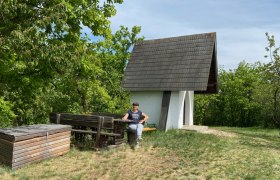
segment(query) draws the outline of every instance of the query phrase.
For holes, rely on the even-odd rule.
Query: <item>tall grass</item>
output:
[[[214,129],[231,132],[236,134],[236,136],[228,137],[222,137],[210,134],[204,134],[183,130],[171,130],[167,132],[160,132],[160,131],[144,134],[144,140],[141,144],[139,149],[133,150],[128,146],[124,146],[114,149],[99,151],[92,151],[90,148],[81,150],[73,147],[70,152],[64,156],[29,165],[19,170],[13,171],[6,167],[0,166],[0,179],[103,179],[187,179],[280,179],[280,138],[278,138],[278,131],[255,128],[233,128],[219,127]]]

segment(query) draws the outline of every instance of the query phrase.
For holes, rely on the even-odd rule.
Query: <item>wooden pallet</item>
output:
[[[0,129],[0,160],[2,163],[15,169],[22,167],[27,164],[33,162],[40,161],[45,159],[62,155],[68,152],[70,148],[71,126],[59,125],[45,125],[36,125],[26,126],[11,128]]]

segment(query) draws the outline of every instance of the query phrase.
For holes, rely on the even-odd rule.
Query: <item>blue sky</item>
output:
[[[280,0],[236,0],[232,1],[226,0],[125,0],[123,4],[117,6],[117,15],[111,18],[111,26],[114,32],[122,25],[129,27],[136,25],[142,26],[141,35],[147,39],[151,39],[210,32],[217,32],[218,50],[218,63],[227,69],[236,68],[239,62],[243,60],[252,63],[258,61],[265,62],[269,60],[264,59],[266,42],[265,31],[275,35],[279,45],[280,43],[280,21],[279,17],[280,4]]]

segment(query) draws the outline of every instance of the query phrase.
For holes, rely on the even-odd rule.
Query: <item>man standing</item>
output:
[[[122,119],[123,120],[130,120],[134,121],[128,124],[130,125],[128,126],[130,130],[136,131],[137,137],[137,143],[140,140],[142,140],[142,136],[143,124],[148,120],[148,116],[144,113],[139,110],[139,103],[135,102],[132,105],[132,110],[129,110]],[[143,115],[144,119],[142,121],[141,118]]]

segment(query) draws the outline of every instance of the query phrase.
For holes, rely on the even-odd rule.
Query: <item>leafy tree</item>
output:
[[[247,63],[243,61],[239,65],[237,69],[228,71],[221,69],[219,71],[219,93],[216,95],[207,96],[199,95],[196,98],[195,107],[196,107],[195,113],[204,113],[198,117],[203,118],[203,124],[208,125],[242,126],[253,126],[258,124],[259,119],[258,119],[261,107],[259,103],[255,101],[254,96],[254,90],[257,86],[259,82],[259,77],[257,65],[252,65]],[[202,107],[198,106],[202,105]]]
[[[11,126],[13,122],[13,118],[15,118],[15,115],[11,109],[13,105],[9,102],[5,101],[0,97],[0,127],[4,127]]]
[[[101,78],[104,85],[108,91],[109,94],[112,98],[114,102],[118,102],[115,105],[115,110],[112,110],[118,113],[123,113],[130,105],[126,102],[129,102],[129,94],[123,89],[121,84],[127,62],[131,54],[131,48],[135,43],[144,39],[145,38],[136,36],[140,33],[141,29],[138,25],[131,28],[131,33],[127,27],[121,26],[120,30],[118,30],[109,40],[108,38],[98,43],[98,57],[103,60],[102,62],[102,66],[105,73]]]
[[[213,103],[217,103],[217,96],[219,95],[214,94],[216,95],[195,95],[194,105],[195,105],[194,111],[195,109],[194,118],[194,123],[200,125],[204,125],[210,123],[208,122],[207,122],[206,118],[209,114],[209,109],[212,105]]]
[[[262,63],[258,62],[254,64],[249,64],[244,61],[240,63],[236,69],[230,70],[219,69],[219,94],[207,96],[201,95],[195,95],[195,121],[197,124],[214,125],[239,126],[249,126],[280,127],[280,114],[279,109],[280,103],[279,99],[280,89],[280,62],[279,49],[276,45],[274,37],[266,33],[268,44],[266,48],[268,54],[265,58],[270,58],[270,62],[266,63]]]
[[[0,7],[0,96],[8,103],[13,104],[13,106],[9,106],[16,116],[15,125],[28,124],[46,122],[49,112],[53,111],[68,112],[113,111],[116,109],[121,112],[121,106],[127,103],[127,98],[123,98],[125,93],[119,86],[124,67],[125,61],[130,55],[129,50],[134,43],[138,40],[136,36],[140,31],[139,27],[133,28],[131,34],[128,29],[123,27],[113,35],[111,31],[109,18],[116,14],[115,3],[122,3],[122,0],[108,0],[100,2],[97,0],[54,1],[44,0],[15,0],[13,1],[1,1]],[[101,37],[101,42],[92,42],[82,34],[83,27],[87,27],[91,29],[93,35]],[[101,59],[106,56],[108,59]]]
[[[271,37],[267,32],[266,35],[268,41],[268,45],[266,48],[267,52],[270,54],[264,57],[270,58],[270,62],[264,65],[263,68],[263,78],[265,82],[268,86],[272,97],[273,107],[272,113],[272,117],[275,123],[280,127],[279,107],[280,87],[280,58],[279,51],[280,47],[276,47],[275,39],[273,35]]]

